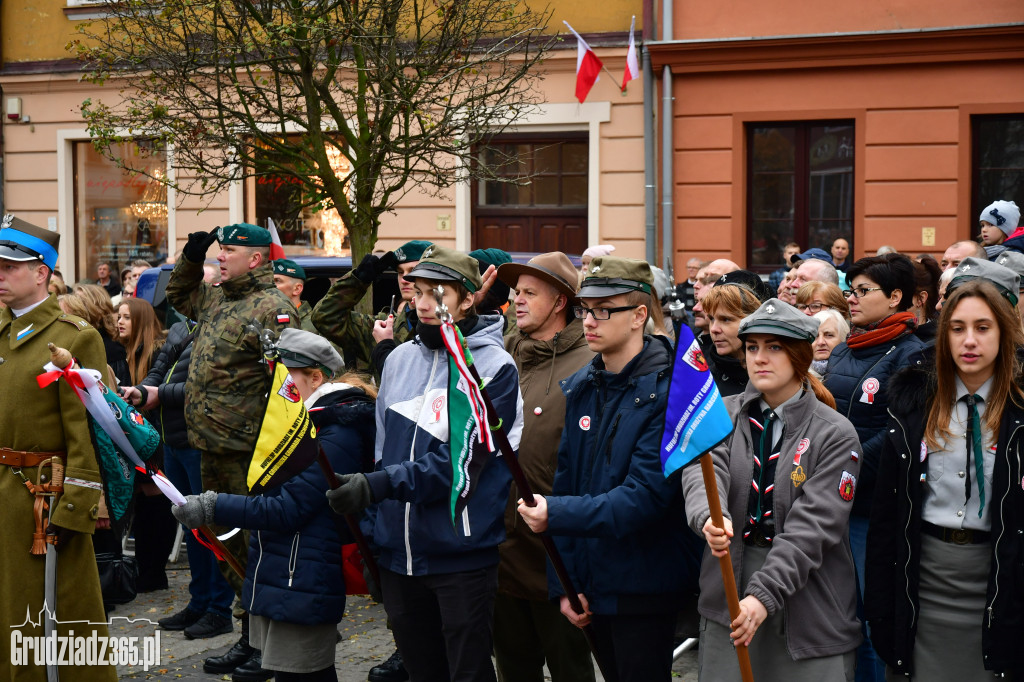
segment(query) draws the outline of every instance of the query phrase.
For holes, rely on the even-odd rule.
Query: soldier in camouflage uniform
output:
[[[298,311],[299,324],[301,329],[312,332],[317,333],[312,321],[312,306],[301,298],[307,276],[303,268],[292,260],[286,259],[277,259],[272,262],[274,284],[295,306]]]
[[[313,310],[312,321],[317,331],[337,345],[349,367],[368,367],[379,378],[381,369],[373,364],[372,353],[376,344],[373,332],[376,323],[386,321],[391,311],[382,311],[375,316],[358,313],[354,309],[373,283],[384,271],[393,266],[397,268],[402,303],[393,320],[393,340],[399,344],[414,338],[417,321],[415,311],[411,304],[413,296],[412,283],[404,281],[404,275],[415,268],[423,252],[432,243],[421,240],[412,240],[383,256],[367,255],[355,269],[335,282]]]
[[[278,333],[286,327],[298,328],[296,308],[274,285],[269,257],[270,233],[262,227],[241,223],[205,232],[191,233],[166,287],[166,297],[178,312],[198,322],[186,387],[185,413],[190,445],[202,452],[201,469],[204,489],[243,495],[248,493],[246,479],[272,378],[263,356],[259,337],[246,327],[255,319],[262,327]],[[261,675],[260,652],[248,645],[248,617],[242,614],[243,638],[224,655],[205,660],[204,671],[212,673],[239,673],[238,678],[265,679],[272,674]],[[216,241],[220,242],[219,262],[223,282],[214,287],[203,282],[203,264],[208,248]],[[224,542],[245,567],[249,534],[242,530]],[[242,585],[241,579],[222,561],[220,568],[240,598]],[[228,530],[213,528],[218,533]]]

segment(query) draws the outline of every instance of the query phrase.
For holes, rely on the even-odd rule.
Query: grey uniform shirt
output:
[[[922,441],[921,452],[926,456],[922,520],[943,527],[953,529],[968,529],[986,531],[990,529],[990,510],[992,503],[992,477],[995,457],[993,437],[985,430],[985,413],[993,379],[986,381],[975,394],[981,399],[977,404],[982,430],[982,445],[986,502],[979,519],[980,496],[973,455],[968,465],[967,455],[966,428],[968,424],[968,405],[962,399],[969,393],[958,376],[956,382],[956,401],[950,426],[951,438],[941,439],[937,450],[926,449],[926,444]],[[971,466],[972,490],[970,500],[966,500],[965,480],[967,466]]]

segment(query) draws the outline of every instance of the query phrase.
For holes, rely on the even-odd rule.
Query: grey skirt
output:
[[[994,679],[993,673],[984,670],[982,650],[982,627],[991,557],[991,546],[987,544],[969,545],[956,545],[922,534],[921,545],[919,601],[920,609],[913,653],[914,674],[912,679],[924,681],[988,682]],[[906,681],[906,677],[887,671],[886,679]]]
[[[337,625],[331,623],[311,625],[303,625],[274,621],[262,616],[249,614],[250,644],[262,652],[262,667],[269,670],[297,673],[309,673],[335,666],[335,651],[339,638]]]
[[[799,660],[795,660],[789,655],[783,616],[781,609],[765,621],[757,630],[748,649],[754,680],[760,682],[853,682],[856,662],[855,650],[843,654]],[[704,682],[740,682],[741,678],[736,651],[730,637],[731,629],[702,617],[700,627],[700,645],[698,657],[699,681]],[[744,547],[742,570],[739,591],[742,595],[751,576],[763,566],[770,548]]]

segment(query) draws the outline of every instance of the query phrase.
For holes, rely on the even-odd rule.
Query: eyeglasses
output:
[[[581,306],[573,306],[573,312],[576,319],[585,320],[588,314],[592,315],[595,320],[606,320],[610,319],[611,314],[624,311],[636,309],[638,305],[629,306],[589,308]]]
[[[814,315],[824,309],[837,309],[836,307],[821,303],[812,303],[810,304],[796,304],[796,308],[802,312],[809,309]]]
[[[842,292],[844,297],[848,298],[852,296],[859,299],[864,297],[868,293],[874,291],[881,291],[882,287],[865,287],[861,286],[854,289],[847,289]]]

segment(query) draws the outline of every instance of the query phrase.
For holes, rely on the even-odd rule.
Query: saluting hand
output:
[[[534,498],[536,502],[536,506],[532,507],[527,506],[521,497],[517,502],[517,510],[534,533],[540,533],[546,531],[548,524],[548,512],[546,500],[542,495],[535,494]]]

